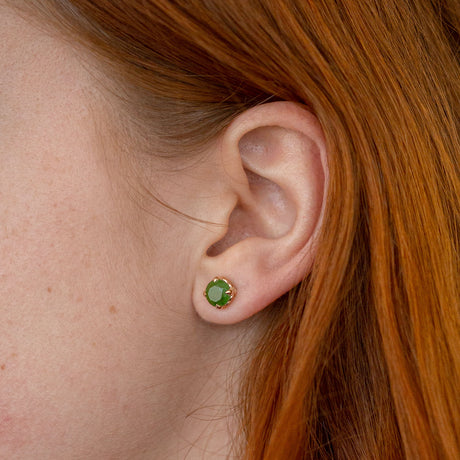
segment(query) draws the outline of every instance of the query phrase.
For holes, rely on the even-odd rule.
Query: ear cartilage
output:
[[[235,287],[227,279],[220,277],[215,277],[207,286],[203,294],[206,298],[210,304],[218,309],[222,309],[228,307],[233,300],[236,295],[237,291]]]

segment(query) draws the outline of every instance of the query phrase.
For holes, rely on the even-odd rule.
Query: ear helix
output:
[[[206,298],[210,304],[218,309],[222,309],[228,307],[235,297],[237,293],[236,289],[231,282],[224,278],[220,277],[215,277],[207,286],[203,293]]]

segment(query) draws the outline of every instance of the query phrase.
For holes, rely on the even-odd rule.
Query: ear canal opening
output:
[[[227,231],[223,238],[222,238],[211,246],[208,248],[207,255],[211,257],[219,255],[235,244],[244,239],[254,235],[248,222],[245,223],[246,218],[241,203],[238,202],[231,214],[229,218],[229,222]]]
[[[245,168],[249,186],[250,196],[244,197],[246,201],[239,200],[229,217],[228,228],[223,238],[212,245],[207,252],[207,256],[217,256],[235,244],[247,238],[256,236],[269,239],[278,238],[287,233],[294,223],[295,215],[287,198],[281,187],[274,182]]]

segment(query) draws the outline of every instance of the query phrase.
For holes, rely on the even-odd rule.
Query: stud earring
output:
[[[236,289],[227,279],[219,277],[215,277],[207,286],[203,294],[211,305],[217,307],[215,308],[222,309],[228,307],[233,300],[236,295],[237,291]]]

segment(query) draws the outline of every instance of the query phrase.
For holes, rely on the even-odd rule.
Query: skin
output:
[[[325,181],[319,155],[304,136],[323,142],[316,124],[308,118],[313,128],[301,136],[296,134],[296,123],[303,120],[298,108],[289,105],[258,111],[236,122],[224,137],[207,147],[207,161],[171,170],[153,154],[139,169],[135,150],[130,158],[117,139],[115,122],[111,117],[117,102],[103,90],[88,65],[90,58],[63,39],[23,17],[0,1],[0,285],[0,459],[216,459],[231,454],[230,443],[235,422],[232,406],[247,353],[257,339],[261,318],[245,321],[295,285],[309,270],[314,253],[313,236],[318,226]],[[201,292],[209,280],[223,272],[238,285],[238,296],[231,308],[221,312],[208,306]],[[147,181],[174,208],[205,221],[221,222],[221,226],[200,224],[176,214],[139,191]],[[251,188],[243,168],[247,167],[270,180]],[[291,125],[267,131],[256,129],[271,124],[273,115]],[[258,147],[277,138],[268,154],[261,157]],[[285,159],[287,144],[292,168],[278,168],[277,162]],[[220,240],[220,253],[215,257],[207,256],[207,250]],[[252,293],[251,286],[264,284],[263,294]]]

